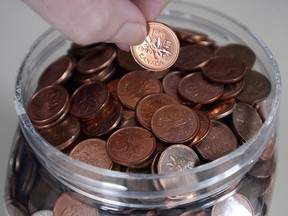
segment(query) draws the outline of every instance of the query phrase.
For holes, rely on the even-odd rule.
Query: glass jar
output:
[[[253,209],[253,213],[240,215],[267,215],[275,176],[277,131],[281,89],[281,80],[276,61],[265,43],[243,25],[221,13],[204,7],[192,4],[187,0],[171,1],[158,20],[171,26],[205,33],[219,45],[231,43],[238,43],[245,44],[255,52],[257,57],[253,68],[266,76],[271,81],[271,92],[267,99],[261,103],[261,111],[265,121],[263,125],[256,134],[236,150],[216,160],[180,173],[158,174],[135,174],[101,169],[75,160],[55,148],[42,138],[29,119],[26,112],[27,103],[34,93],[36,89],[39,77],[45,68],[58,57],[66,53],[72,43],[55,30],[50,29],[42,34],[31,47],[20,68],[16,85],[15,105],[19,120],[20,128],[16,134],[14,143],[11,152],[6,185],[6,209],[12,215],[28,215],[32,211],[52,209],[57,197],[64,192],[68,192],[82,202],[97,208],[99,215],[218,215],[213,207],[226,201],[230,203],[227,211],[232,211],[222,215],[239,215],[237,200],[240,196]],[[167,189],[155,186],[164,181],[178,183]],[[268,174],[262,175],[267,166],[269,167]]]

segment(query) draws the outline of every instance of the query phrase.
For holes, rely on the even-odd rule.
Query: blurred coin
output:
[[[133,46],[130,47],[131,52],[135,60],[139,64],[144,68],[151,71],[162,71],[167,69],[171,67],[177,59],[179,54],[179,43],[178,39],[176,35],[169,27],[162,23],[158,22],[148,22],[148,34],[146,38],[142,44]]]
[[[276,136],[275,136],[270,139],[268,144],[260,157],[260,161],[261,160],[265,161],[270,159],[274,156],[276,149]]]
[[[198,131],[199,127],[199,119],[196,113],[191,109],[183,105],[166,105],[157,110],[153,115],[151,121],[151,128],[155,136],[156,136],[161,140],[168,143],[184,143],[189,141],[193,139],[196,135]]]

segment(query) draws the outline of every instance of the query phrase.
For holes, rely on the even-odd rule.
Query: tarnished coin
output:
[[[56,60],[52,63],[44,70],[39,79],[38,84],[39,88],[42,88],[49,85],[56,84],[62,84],[70,78],[76,66],[76,61],[72,57],[67,55],[63,55]]]
[[[246,68],[244,64],[240,60],[236,58],[226,57],[214,57],[210,59],[209,63],[204,66],[203,69],[203,73],[206,78],[213,82],[221,84],[228,84],[236,82],[240,80],[244,77],[246,70]]]
[[[106,151],[106,141],[105,141],[101,139],[94,138],[90,138],[92,139],[86,139],[77,144],[72,150],[69,155],[73,158],[82,162],[101,168],[107,169],[111,169],[112,165],[112,162],[108,155]]]
[[[73,197],[69,194],[67,193],[63,193],[57,200],[56,202],[53,210],[54,216],[72,215],[91,216],[98,216],[98,210],[95,208],[86,204],[81,202]]]
[[[181,144],[174,144],[165,149],[161,154],[158,162],[157,169],[158,173],[164,173],[177,172],[189,169],[192,169],[200,163],[199,159],[196,153],[189,147],[185,145]]]
[[[232,115],[233,126],[237,134],[242,140],[246,142],[247,141],[256,133],[257,133],[263,124],[262,119],[254,108],[248,104],[244,103],[237,103],[234,108]]]
[[[244,87],[244,79],[241,79],[240,81],[233,83],[224,85],[224,91],[222,95],[219,99],[221,100],[225,100],[229,99],[233,97],[235,97],[241,92]]]
[[[173,29],[180,40],[182,40],[186,41],[190,43],[196,43],[198,41],[206,40],[208,39],[208,35],[204,34],[204,33],[193,30],[180,28],[173,28]]]
[[[233,151],[238,148],[238,143],[236,138],[234,134],[229,127],[219,121],[212,121],[211,129],[210,130],[207,136],[198,144],[196,146],[197,151],[206,159],[210,161],[214,160],[223,156]]]
[[[54,121],[64,114],[68,107],[69,103],[69,96],[67,90],[63,87],[59,85],[50,85],[43,88],[34,94],[30,100],[27,107],[27,112],[29,117],[36,127],[39,126],[39,127],[47,125]]]
[[[249,172],[249,174],[257,178],[266,178],[270,177],[273,173],[274,171],[275,173],[276,163],[274,157],[271,158],[271,159],[264,161],[260,160],[256,162],[256,163]]]
[[[53,211],[47,210],[40,210],[36,212],[31,215],[32,216],[53,216]]]
[[[216,49],[214,53],[214,56],[225,56],[230,57],[237,58],[243,62],[247,69],[248,68],[252,68],[255,62],[256,56],[253,50],[247,46],[243,44],[226,44],[228,45],[221,46]]]
[[[138,166],[146,162],[152,155],[156,147],[156,141],[152,133],[146,129],[138,127],[124,127],[116,131],[108,138],[106,148],[108,154],[112,161],[119,164],[129,167],[133,168]]]
[[[152,72],[144,71],[133,71],[128,73],[121,77],[118,84],[117,91],[119,99],[121,102],[123,104],[127,107],[134,110],[136,106],[136,105],[141,98],[147,95],[154,93],[158,93],[162,92],[162,87],[160,81],[154,76]]]
[[[136,115],[137,119],[143,127],[150,130],[151,128],[151,120],[154,113],[160,108],[166,105],[171,104],[179,104],[179,102],[175,99],[167,94],[159,93],[155,93],[146,96],[141,99],[137,104],[136,109]]]
[[[88,83],[81,86],[75,91],[71,97],[70,102],[70,114],[75,117],[80,119],[87,120],[92,119],[97,113],[98,112],[106,106],[109,100],[109,92],[107,86],[103,83],[99,81],[96,81],[92,83]]]
[[[180,49],[179,57],[178,58],[174,64],[173,67],[177,69],[178,70],[188,71],[197,69],[202,67],[206,64],[207,64],[210,59],[212,56],[212,51],[209,47],[202,45],[196,44],[192,44],[194,45],[185,46]]]
[[[139,64],[144,68],[151,71],[161,71],[170,68],[174,63],[177,59],[179,54],[179,47],[180,47],[178,39],[176,35],[169,27],[162,23],[158,22],[148,22],[148,34],[146,38],[142,44],[133,46],[130,47],[131,52],[135,60]]]
[[[86,121],[82,121],[81,125],[83,134],[87,136],[88,137],[98,137],[106,134],[110,132],[115,128],[116,128],[120,121],[121,121],[122,113],[122,107],[120,103],[115,100],[111,99],[110,99],[108,104],[107,105],[99,115],[95,116],[95,118]]]
[[[193,139],[196,135],[198,131],[199,127],[199,119],[196,113],[190,108],[186,106],[182,105],[166,105],[155,112],[152,117],[151,122],[151,128],[155,136],[156,136],[161,140],[168,143],[184,143],[189,141]]]
[[[233,98],[229,98],[231,99],[223,100],[219,100],[201,107],[201,110],[207,113],[210,118],[216,120],[223,118],[227,116],[232,113],[234,108],[236,104],[236,100]]]
[[[223,201],[219,202],[214,205],[212,209],[211,216],[241,216],[253,216],[253,209],[250,202],[249,201],[246,197],[238,193],[235,194],[227,198]]]
[[[56,148],[60,150],[62,150],[66,148],[75,141],[80,133],[81,129],[79,120],[73,117],[69,116],[64,120],[60,123],[54,126],[49,128],[43,129],[40,132],[41,136],[45,139],[52,145]]]
[[[136,70],[143,70],[143,68],[136,62],[131,53],[131,52],[124,51],[120,49],[118,49],[117,54],[117,59],[118,63],[121,68],[122,69],[126,72],[128,72]]]
[[[223,93],[224,89],[223,85],[213,83],[209,81],[204,78],[201,72],[195,72],[197,73],[192,73],[188,75],[187,75],[180,81],[178,89],[181,96],[187,100],[193,102],[193,103],[206,104],[210,103],[217,100]]]
[[[236,97],[236,99],[242,102],[245,102],[253,105],[262,101],[268,96],[271,90],[271,86],[270,82],[265,75],[264,75],[259,72],[252,70],[248,70],[245,75],[244,80],[245,83],[243,89]]]
[[[117,54],[116,49],[112,46],[99,46],[98,48],[94,50],[94,52],[87,55],[86,55],[79,60],[77,64],[77,71],[84,74],[90,74],[99,71],[104,68],[108,66],[116,57]]]

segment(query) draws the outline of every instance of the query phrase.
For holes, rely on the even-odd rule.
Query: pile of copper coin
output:
[[[214,160],[230,153],[251,138],[263,124],[264,119],[260,104],[270,94],[270,83],[266,76],[253,69],[256,57],[255,52],[243,44],[227,44],[219,46],[205,34],[185,29],[174,28],[172,32],[176,35],[176,40],[156,31],[150,34],[142,44],[131,48],[132,54],[119,49],[113,44],[99,43],[87,46],[72,44],[66,55],[59,57],[44,70],[40,78],[37,90],[29,102],[27,108],[27,112],[32,122],[39,132],[51,145],[78,160],[102,168],[128,172],[164,173],[189,169]],[[150,70],[141,68],[141,59],[150,64]],[[168,66],[160,67],[162,60],[169,62]],[[174,59],[171,64],[170,58]]]

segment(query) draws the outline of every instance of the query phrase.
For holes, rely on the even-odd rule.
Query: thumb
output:
[[[80,0],[24,0],[30,7],[54,27],[68,38],[76,43],[84,45],[102,41],[105,42],[114,42],[114,43],[131,45],[140,44],[145,38],[147,34],[146,25],[146,21],[140,10],[129,0]]]

